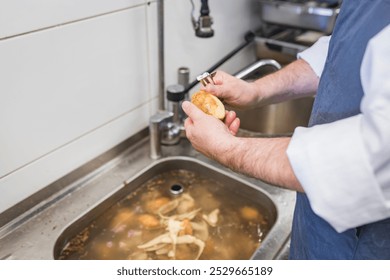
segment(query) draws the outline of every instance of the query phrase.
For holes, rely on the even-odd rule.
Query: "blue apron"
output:
[[[360,77],[360,67],[368,41],[390,23],[390,0],[344,0],[332,36],[329,47],[328,55],[315,100],[309,126],[337,121],[360,113],[360,105],[363,93]],[[390,219],[380,221],[338,233],[324,220],[315,214],[311,208],[308,198],[305,194],[298,193],[294,214],[291,242],[290,259],[390,259]]]

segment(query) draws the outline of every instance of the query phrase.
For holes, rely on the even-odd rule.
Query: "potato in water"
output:
[[[191,102],[194,104],[200,109],[207,114],[211,115],[221,120],[223,120],[225,116],[225,108],[222,102],[215,96],[205,91],[202,90],[192,95]]]

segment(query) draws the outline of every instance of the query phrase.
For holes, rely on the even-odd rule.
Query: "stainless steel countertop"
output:
[[[160,160],[152,160],[149,156],[149,137],[145,137],[129,147],[117,156],[76,181],[70,183],[49,197],[41,201],[37,205],[11,221],[0,228],[0,259],[49,260],[54,258],[53,253],[55,243],[63,231],[73,222],[117,191],[133,178],[140,174],[151,165]],[[225,172],[229,172],[241,179],[256,185],[269,195],[276,205],[278,212],[278,217],[274,226],[263,242],[261,249],[256,254],[255,259],[284,259],[290,234],[293,209],[295,201],[295,192],[272,186],[258,180],[234,173],[228,169],[205,157],[194,150],[186,139],[181,139],[180,144],[173,146],[163,146],[162,151],[165,159],[172,157],[189,157],[212,165]]]

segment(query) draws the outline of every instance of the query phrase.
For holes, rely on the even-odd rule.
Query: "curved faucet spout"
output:
[[[254,72],[261,68],[265,66],[271,66],[275,68],[275,70],[279,70],[283,67],[275,60],[271,59],[263,59],[258,61],[257,61],[240,71],[234,75],[236,78],[243,79],[247,77]]]

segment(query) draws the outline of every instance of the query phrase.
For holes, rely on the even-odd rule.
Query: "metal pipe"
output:
[[[178,84],[182,85],[186,88],[187,87],[189,83],[189,79],[190,71],[188,67],[180,67],[178,70]]]
[[[158,109],[162,111],[165,110],[165,84],[164,79],[165,81],[164,70],[164,0],[157,0],[157,21],[158,27],[157,25],[158,35],[158,91]]]
[[[158,112],[150,118],[149,124],[150,144],[150,157],[153,159],[157,159],[161,157],[162,155],[161,149],[162,127],[163,126],[168,122],[172,120],[173,114],[172,112],[164,111],[160,111],[162,112]]]
[[[215,64],[205,71],[211,73],[224,63],[234,56],[235,55],[240,51],[253,42],[255,37],[254,33],[250,31],[246,33],[245,38],[245,42],[242,43],[237,47],[225,56]],[[189,91],[200,82],[196,79],[191,83],[190,83],[186,89],[186,91]]]

